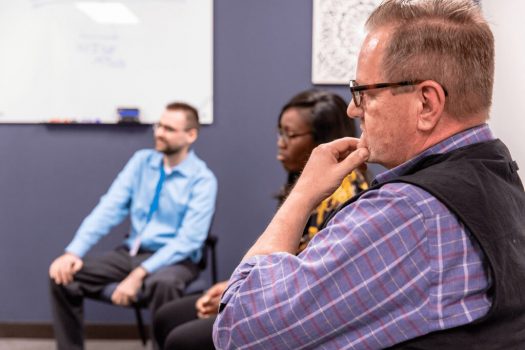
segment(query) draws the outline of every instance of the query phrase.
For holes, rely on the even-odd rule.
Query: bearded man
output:
[[[175,102],[167,106],[158,123],[154,125],[155,149],[140,150],[134,154],[95,208],[84,220],[64,253],[53,261],[49,269],[55,335],[58,349],[83,349],[83,297],[97,297],[105,286],[111,283],[119,282],[111,298],[114,304],[126,306],[136,300],[137,295],[140,290],[149,304],[152,314],[164,303],[181,296],[185,287],[198,273],[198,263],[214,212],[217,189],[216,178],[203,161],[196,156],[191,147],[198,137],[199,126],[198,111],[186,103]],[[121,246],[101,256],[85,257],[88,250],[128,216],[131,223],[130,232]]]

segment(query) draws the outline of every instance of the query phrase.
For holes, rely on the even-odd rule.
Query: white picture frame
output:
[[[350,79],[354,78],[359,48],[364,37],[364,25],[366,20],[371,13],[379,4],[382,0],[313,0],[312,59],[312,84],[347,85]]]

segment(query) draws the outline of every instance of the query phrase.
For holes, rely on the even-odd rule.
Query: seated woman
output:
[[[314,90],[309,90],[300,93],[292,98],[282,109],[278,121],[278,151],[277,158],[288,173],[288,180],[277,196],[279,203],[283,202],[294,184],[314,148],[319,145],[346,136],[355,136],[354,124],[346,114],[346,103],[341,97],[330,92]],[[212,338],[212,328],[218,309],[220,298],[227,285],[227,280],[214,285],[202,295],[189,296],[169,303],[161,307],[154,317],[154,328],[156,341],[161,349],[214,349]],[[368,187],[365,177],[362,173],[354,171],[345,178],[339,188],[319,205],[310,217],[303,234],[297,253],[298,255],[322,226],[324,221],[337,206]]]

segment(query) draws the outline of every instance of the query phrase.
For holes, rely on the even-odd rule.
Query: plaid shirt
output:
[[[481,249],[462,224],[442,203],[421,188],[403,183],[392,183],[368,192],[355,202],[345,207],[312,240],[306,250],[297,256],[285,252],[252,257],[242,262],[234,272],[221,302],[225,305],[214,324],[214,343],[220,349],[381,349],[428,333],[469,323],[485,315],[492,304],[486,293],[490,283]],[[398,176],[415,162],[428,155],[448,152],[467,145],[494,139],[487,125],[481,125],[455,135],[428,149],[410,161],[379,175],[375,181],[381,183]]]

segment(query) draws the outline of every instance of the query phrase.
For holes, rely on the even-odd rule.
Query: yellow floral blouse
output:
[[[312,213],[308,221],[299,245],[298,254],[305,249],[309,242],[319,230],[324,222],[325,219],[343,203],[355,195],[367,189],[368,189],[368,184],[364,175],[358,171],[354,171],[344,178],[339,188],[337,188],[333,194],[321,202],[321,203]]]

